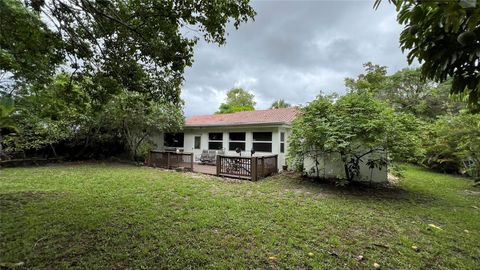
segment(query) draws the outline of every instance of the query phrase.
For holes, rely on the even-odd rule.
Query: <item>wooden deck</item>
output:
[[[216,172],[216,166],[214,165],[205,165],[198,163],[194,163],[193,167],[193,171],[196,173],[200,173],[210,175],[217,175]],[[239,179],[250,180],[250,178],[245,176],[223,174],[222,176],[226,177]]]
[[[209,165],[197,163],[194,163],[194,153],[182,153],[158,151],[150,151],[147,161],[147,166],[171,169],[179,169],[185,171],[191,171],[204,174],[255,181],[269,176],[278,172],[277,166],[278,156],[276,155],[248,157],[232,156],[216,155],[216,165]]]
[[[199,163],[194,163],[193,166],[193,171],[195,172],[212,175],[216,175],[216,166],[214,165],[203,165]]]

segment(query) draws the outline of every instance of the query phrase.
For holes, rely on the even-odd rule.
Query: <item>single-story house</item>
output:
[[[277,167],[281,170],[283,166],[287,164],[286,157],[288,149],[288,137],[290,136],[292,123],[301,111],[295,107],[288,108],[248,111],[225,114],[220,114],[193,116],[186,119],[182,133],[166,133],[152,138],[157,146],[158,150],[178,150],[194,154],[194,162],[200,162],[202,151],[207,150],[215,150],[220,153],[229,156],[251,156],[251,150],[255,151],[254,156],[260,156],[278,154]],[[312,176],[333,177],[344,177],[344,167],[339,154],[331,154],[321,158],[318,163],[311,159],[307,158],[303,162],[306,173]],[[369,159],[378,158],[378,155],[385,155],[385,153],[373,153],[361,159],[360,168],[360,181],[387,182],[387,168],[371,168],[366,164]],[[241,149],[240,154],[235,150]]]
[[[185,122],[183,132],[174,134],[166,134],[154,138],[154,140],[160,150],[171,147],[183,150],[185,152],[190,152],[194,154],[195,161],[198,161],[203,150],[215,150],[224,151],[225,155],[229,155],[238,156],[237,148],[241,149],[241,156],[250,156],[252,148],[255,151],[254,156],[278,154],[278,162],[277,166],[281,169],[286,163],[286,154],[288,150],[288,144],[287,140],[291,130],[291,125],[296,116],[299,114],[299,109],[295,107],[287,108],[263,110],[247,111],[225,114],[204,115],[188,117]]]

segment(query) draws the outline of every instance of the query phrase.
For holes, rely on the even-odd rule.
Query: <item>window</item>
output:
[[[201,149],[201,136],[195,136],[194,139],[194,149]]]
[[[272,152],[272,133],[270,132],[253,132],[253,145],[252,143],[253,149],[257,152]]]
[[[164,136],[164,146],[169,147],[183,147],[184,145],[184,134],[182,133],[165,133]]]
[[[245,141],[246,135],[245,137],[245,132],[231,132],[233,133],[229,133],[229,150],[232,151],[236,151],[237,148],[239,148],[243,151],[245,151]]]
[[[280,134],[280,153],[284,153],[285,151],[285,134],[286,133],[282,132]]]
[[[272,140],[272,132],[253,132],[253,141],[267,141],[271,142]]]
[[[223,133],[209,133],[209,140],[214,141],[222,141],[223,139]]]
[[[223,133],[209,133],[209,138],[208,149],[211,150],[219,150],[223,149]]]

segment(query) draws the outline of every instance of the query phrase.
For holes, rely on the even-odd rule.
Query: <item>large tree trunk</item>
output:
[[[141,138],[140,138],[136,144],[133,152],[135,161],[137,161],[136,158],[137,158],[138,148],[139,148],[141,144],[147,136],[149,134],[145,133],[144,133]]]
[[[349,166],[348,168],[348,163],[344,162],[344,168],[345,174],[347,181],[351,182],[352,180],[350,175]]]
[[[347,161],[347,158],[345,154],[346,153],[340,152],[342,162],[344,163],[344,168],[345,176],[348,181],[351,181],[350,177],[350,173]]]
[[[58,156],[54,147],[50,142],[49,145],[51,148],[55,158],[58,158]]]
[[[75,158],[79,158],[84,154],[88,147],[90,142],[90,136],[88,133],[86,136],[85,142],[81,150],[75,154]]]

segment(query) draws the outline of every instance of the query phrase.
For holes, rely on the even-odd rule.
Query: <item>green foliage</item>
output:
[[[408,51],[407,59],[410,64],[417,60],[422,63],[422,74],[427,78],[439,82],[443,82],[452,77],[451,94],[461,94],[467,97],[468,102],[472,109],[480,110],[480,78],[478,74],[478,63],[480,59],[480,7],[480,1],[437,1],[391,0],[395,4],[398,12],[397,21],[405,27],[400,36],[400,45],[402,49]],[[376,0],[375,7],[382,1]]]
[[[375,65],[371,63],[364,64],[365,69],[365,73],[359,75],[357,79],[347,78],[345,84],[348,90],[352,92],[365,92],[373,94],[376,98],[386,101],[398,112],[410,113],[425,120],[433,120],[439,115],[450,113],[456,113],[464,107],[463,103],[450,96],[449,92],[451,85],[451,80],[438,84],[432,81],[423,79],[420,68],[415,69],[407,68],[398,71],[392,75],[387,75],[386,66]]]
[[[303,164],[304,158],[316,158],[323,153],[327,153],[327,140],[330,135],[331,125],[329,118],[333,110],[333,101],[336,96],[326,96],[320,95],[306,106],[302,110],[302,115],[295,120],[292,126],[292,131],[289,137],[289,144],[288,159],[293,168],[299,171],[304,171]]]
[[[289,158],[295,164],[302,163],[305,156],[317,160],[319,156],[329,153],[339,153],[345,166],[345,176],[350,182],[358,177],[360,160],[367,155],[379,151],[388,151],[393,159],[398,160],[411,155],[415,152],[417,140],[412,139],[413,130],[417,127],[412,121],[413,116],[404,114],[395,114],[388,104],[374,98],[370,93],[351,93],[338,98],[334,96],[320,96],[305,107],[301,117],[294,122],[290,139],[290,147]],[[388,161],[380,157],[379,159],[369,161],[370,166],[381,166]]]
[[[54,145],[80,134],[91,120],[91,110],[89,97],[77,83],[71,83],[69,75],[65,73],[59,73],[48,85],[37,85],[30,87],[23,87],[17,91],[17,95],[16,99],[18,112],[15,116],[15,120],[18,124],[22,132],[19,136],[11,137],[7,137],[7,150],[11,153],[42,149],[48,146],[52,150],[54,155],[56,155]]]
[[[161,132],[173,132],[181,130],[184,120],[183,113],[180,107],[169,103],[162,104],[151,100],[145,100],[145,97],[135,92],[126,92],[115,97],[106,107],[104,114],[105,120],[111,128],[121,131],[126,143],[131,159],[137,159],[139,147],[148,148],[148,135],[157,134]]]
[[[432,96],[432,90],[435,86],[433,83],[422,78],[420,69],[414,69],[406,68],[397,72],[388,78],[389,79],[383,94],[385,100],[388,100],[394,107],[397,111],[410,112],[418,116],[421,116],[430,112],[432,108],[427,103],[427,97]],[[431,116],[435,117],[435,113]]]
[[[13,132],[18,132],[18,127],[15,121],[12,116],[16,109],[14,105],[14,102],[12,98],[8,96],[0,96],[0,161],[5,155],[3,148],[4,141],[2,136],[5,134],[10,134]]]
[[[19,90],[16,98],[18,110],[15,119],[22,131],[20,136],[5,136],[6,152],[12,155],[19,153],[35,155],[36,150],[44,153],[46,149],[54,155],[66,155],[70,158],[97,157],[106,154],[119,153],[113,149],[101,149],[101,147],[119,147],[115,144],[124,142],[131,158],[137,157],[138,148],[144,144],[148,144],[148,136],[161,131],[177,130],[183,122],[181,107],[171,103],[162,103],[136,91],[128,91],[124,90],[117,94],[104,93],[100,96],[98,91],[91,91],[92,81],[87,78],[81,83],[71,80],[71,74],[60,73],[48,85],[35,85],[31,87],[24,87]],[[59,154],[58,148],[62,149]]]
[[[4,129],[6,132],[11,131],[18,131],[17,125],[16,124],[12,116],[16,109],[14,105],[14,102],[12,98],[8,96],[0,96],[0,135]]]
[[[419,146],[413,151],[409,145],[398,144],[392,147],[405,148],[392,151],[395,153],[403,153],[395,159],[399,160],[413,162],[444,172],[465,173],[469,170],[476,170],[478,162],[476,157],[478,152],[471,144],[476,142],[474,129],[478,126],[478,118],[475,123],[475,116],[470,115],[463,112],[465,107],[458,97],[449,93],[451,88],[452,80],[450,79],[440,84],[423,78],[420,69],[403,69],[390,76],[386,75],[386,67],[367,63],[365,74],[359,75],[357,79],[346,79],[346,85],[350,92],[359,93],[370,93],[379,99],[387,102],[399,113],[393,124],[399,124],[400,133],[391,133],[391,136],[407,136],[410,141]]]
[[[218,111],[215,113],[221,114],[237,112],[244,111],[250,111],[255,110],[256,103],[254,100],[254,95],[242,88],[233,88],[227,92],[226,102],[221,104]]]
[[[45,69],[51,72],[58,67],[59,61],[49,61],[59,58],[74,71],[73,80],[83,81],[83,77],[90,77],[95,83],[95,91],[102,93],[105,89],[112,90],[126,89],[146,94],[155,99],[180,104],[180,88],[185,67],[192,65],[193,47],[200,37],[219,44],[225,43],[225,27],[230,20],[236,27],[254,17],[255,12],[249,5],[249,0],[200,1],[196,0],[180,1],[158,1],[154,0],[132,1],[43,1],[29,0],[25,1],[1,0],[1,13],[2,25],[0,43],[1,47],[1,68],[7,72],[14,73],[16,77],[21,77],[31,83],[31,78],[38,67],[40,76]],[[184,34],[186,29],[195,29]],[[18,49],[21,57],[16,57]]]
[[[374,94],[378,94],[379,91],[385,90],[387,81],[387,66],[382,66],[370,62],[363,64],[365,70],[365,74],[360,74],[357,79],[347,78],[345,80],[345,85],[349,91],[361,92],[365,92]]]
[[[153,0],[131,1],[35,1],[0,0],[0,59],[1,93],[6,92],[13,95],[19,111],[13,117],[22,131],[21,136],[4,138],[8,153],[45,154],[46,147],[56,155],[58,149],[76,158],[96,156],[102,147],[108,147],[122,141],[126,143],[131,157],[136,157],[139,147],[147,144],[146,138],[155,131],[177,129],[183,122],[180,93],[184,69],[193,63],[193,47],[200,38],[219,44],[224,44],[227,24],[232,23],[235,28],[253,18],[255,13],[247,0],[233,0],[211,1],[188,0],[160,1]],[[239,110],[238,105],[234,105],[230,110]],[[61,70],[70,70],[69,75]]]
[[[4,77],[0,81],[0,90],[11,91],[12,84],[11,80],[18,82],[45,82],[53,73],[55,67],[63,62],[63,51],[60,49],[63,45],[58,34],[53,32],[41,19],[40,15],[33,11],[25,8],[21,1],[15,0],[0,0],[0,23],[2,26],[0,30],[0,74]]]
[[[427,166],[444,172],[455,173],[465,173],[479,178],[480,168],[480,115],[474,114],[463,113],[458,115],[446,115],[438,118],[438,120],[428,126],[424,132],[423,137],[423,146],[426,152],[426,157],[422,162]]]
[[[272,104],[270,108],[272,109],[287,108],[291,107],[291,104],[287,103],[285,100],[281,99],[274,101]]]

